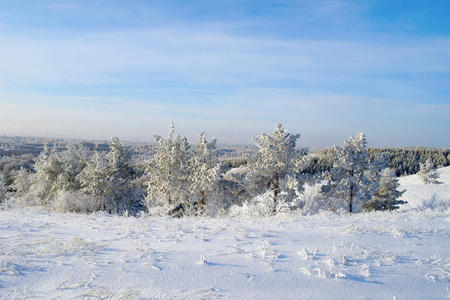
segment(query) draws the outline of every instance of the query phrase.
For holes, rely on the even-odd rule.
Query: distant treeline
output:
[[[381,153],[385,153],[388,167],[394,170],[397,176],[416,174],[419,170],[419,163],[425,163],[428,158],[432,159],[433,164],[439,167],[450,166],[450,149],[423,148],[419,147],[415,147],[413,148],[368,148],[369,157],[370,161],[374,161]],[[331,170],[333,163],[333,153],[334,149],[326,149],[316,152],[312,160],[311,165],[307,168],[306,172],[310,174],[315,174]]]

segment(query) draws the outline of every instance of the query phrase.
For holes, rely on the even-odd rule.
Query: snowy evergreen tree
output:
[[[60,162],[57,156],[56,148],[50,150],[46,147],[39,155],[35,163],[34,168],[35,172],[30,175],[30,186],[29,190],[31,202],[42,205],[49,205],[54,198],[55,198],[58,191],[57,188],[58,177],[62,171]]]
[[[93,156],[86,166],[83,171],[79,176],[79,180],[81,184],[83,191],[89,194],[98,195],[107,195],[108,177],[108,163],[103,155],[99,152],[95,152]]]
[[[372,195],[377,191],[379,187],[380,179],[382,173],[385,168],[387,168],[387,156],[385,152],[380,152],[376,157],[376,158],[371,161],[370,161],[368,169],[365,171],[365,175],[368,182],[368,186],[367,186],[369,195]]]
[[[212,197],[211,193],[215,192],[220,178],[219,173],[220,166],[219,166],[215,151],[216,145],[216,139],[212,139],[211,141],[207,141],[205,132],[202,132],[199,137],[199,140],[194,152],[191,162],[191,176],[190,180],[191,184],[190,190],[194,197],[198,197],[198,201],[199,205],[202,213],[208,197],[210,201]]]
[[[3,174],[0,173],[0,203],[4,202],[6,200],[7,194],[8,188],[7,190],[6,182],[4,178]]]
[[[15,193],[15,197],[18,198],[23,206],[29,205],[28,202],[30,202],[30,198],[28,197],[30,193],[30,187],[31,173],[26,170],[27,169],[21,168],[18,170],[13,171],[12,176],[13,178],[12,189]]]
[[[377,191],[372,195],[371,200],[363,205],[364,209],[369,211],[372,210],[391,210],[398,209],[400,205],[407,202],[397,199],[406,191],[398,191],[399,184],[394,171],[388,168],[386,168],[381,172]]]
[[[108,196],[113,195],[113,189],[110,183],[110,178],[108,170],[108,162],[102,154],[96,151],[93,156],[84,169],[79,175],[78,179],[81,185],[81,191],[86,194],[93,196],[94,200],[93,201],[97,202],[97,206],[95,210],[113,210],[113,198]]]
[[[178,135],[174,137],[174,126],[172,123],[169,128],[169,134],[167,138],[163,138],[155,135],[155,139],[158,144],[156,153],[150,161],[147,167],[147,172],[150,178],[146,183],[147,187],[147,195],[145,201],[148,208],[158,202],[165,205],[170,205],[174,204],[185,203],[189,195],[190,180],[190,168],[189,145],[186,138]]]
[[[365,135],[360,133],[355,137],[350,137],[349,140],[345,141],[342,147],[335,146],[334,153],[334,160],[333,167],[329,173],[328,184],[323,186],[322,192],[329,197],[334,197],[343,204],[345,205],[350,213],[358,211],[364,203],[370,199],[370,186],[366,174],[369,167],[368,158],[368,154]]]
[[[51,151],[45,146],[43,151],[39,155],[34,166],[34,172],[29,173],[24,170],[19,171],[15,175],[15,182],[13,186],[19,196],[23,198],[23,202],[29,205],[37,204],[51,207],[59,192],[64,191],[74,192],[80,189],[81,185],[77,178],[78,174],[82,171],[86,164],[87,154],[84,148],[79,148],[69,144],[64,151],[58,152],[55,146]]]
[[[276,123],[273,134],[262,134],[254,139],[254,142],[258,148],[258,152],[249,163],[248,172],[246,177],[247,187],[251,195],[255,196],[263,193],[270,189],[272,192],[273,206],[272,210],[274,214],[277,210],[277,202],[290,202],[296,197],[296,191],[301,191],[302,188],[296,178],[298,154],[295,148],[296,142],[300,135],[296,134],[291,134],[284,130],[281,123]]]
[[[60,152],[55,152],[56,160],[58,161],[59,167],[60,172],[57,177],[56,187],[55,187],[57,191],[63,190],[72,192],[77,191],[82,187],[77,177],[83,170],[86,165],[88,158],[87,150],[83,147],[77,147],[72,144],[68,144],[65,150]]]
[[[373,172],[375,176],[379,176],[383,170],[387,168],[387,153],[383,152],[381,152],[374,160],[370,162],[369,170],[373,171]]]
[[[425,163],[420,163],[420,169],[418,173],[418,174],[422,181],[426,184],[437,184],[439,183],[438,178],[439,180],[439,172],[435,169],[433,164],[431,158],[428,158]]]
[[[131,153],[116,136],[111,139],[110,150],[105,156],[96,152],[77,179],[81,182],[82,192],[92,196],[89,200],[97,203],[98,209],[103,209],[112,212],[116,212],[131,211],[136,208],[138,200],[138,192],[133,183],[135,176],[135,172],[131,163]]]
[[[135,174],[133,167],[131,165],[131,154],[130,150],[125,147],[123,143],[120,142],[119,138],[115,137],[111,138],[110,151],[106,156],[109,162],[109,171],[114,178],[121,182],[127,180],[129,180],[133,178]]]
[[[135,173],[131,163],[131,153],[117,137],[111,138],[110,150],[105,157],[107,161],[106,176],[107,181],[106,188],[107,186],[106,194],[111,208],[113,209],[110,211],[115,211],[119,212],[127,210],[133,210],[137,204],[137,200],[136,190],[132,182],[135,177]],[[99,161],[100,165],[97,165],[99,171],[102,168],[101,161]]]

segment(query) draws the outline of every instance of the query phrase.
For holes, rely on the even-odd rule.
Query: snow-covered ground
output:
[[[124,217],[101,214],[84,215],[51,213],[34,209],[12,209],[0,211],[0,299],[199,299],[381,299],[444,299],[450,297],[450,213],[443,208],[450,200],[450,168],[442,168],[440,185],[423,185],[416,176],[401,178],[401,188],[408,190],[403,197],[410,203],[400,212],[342,215],[327,213],[312,216],[280,215],[269,218],[256,218],[233,217],[213,219],[208,218]]]

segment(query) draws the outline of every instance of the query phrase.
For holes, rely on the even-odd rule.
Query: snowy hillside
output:
[[[311,216],[282,214],[269,218],[191,218],[175,219],[168,217],[122,217],[100,213],[88,215],[50,213],[31,209],[13,209],[0,211],[0,299],[179,299],[361,299],[444,299],[450,297],[450,216],[448,210],[443,210],[443,203],[449,203],[450,187],[450,168],[442,168],[440,185],[424,185],[414,176],[400,178],[401,189],[408,189],[402,198],[409,203],[401,212],[342,215],[327,213]]]
[[[406,191],[401,199],[406,201],[409,203],[402,209],[423,209],[427,208],[442,209],[445,207],[450,207],[450,167],[439,168],[440,179],[438,180],[441,184],[424,184],[420,179],[418,175],[414,175],[402,177],[401,176],[399,181],[401,190],[406,189]]]

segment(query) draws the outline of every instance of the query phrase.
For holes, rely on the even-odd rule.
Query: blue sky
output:
[[[175,122],[176,131],[193,140],[202,129],[223,143],[249,143],[257,133],[271,131],[275,122],[281,121],[290,132],[301,133],[300,146],[325,147],[340,143],[349,136],[361,131],[366,133],[371,146],[423,146],[450,147],[450,1],[136,1],[0,1],[0,134],[17,135],[42,135],[101,138],[117,135],[123,139],[151,141],[154,134],[165,135],[169,122]]]

